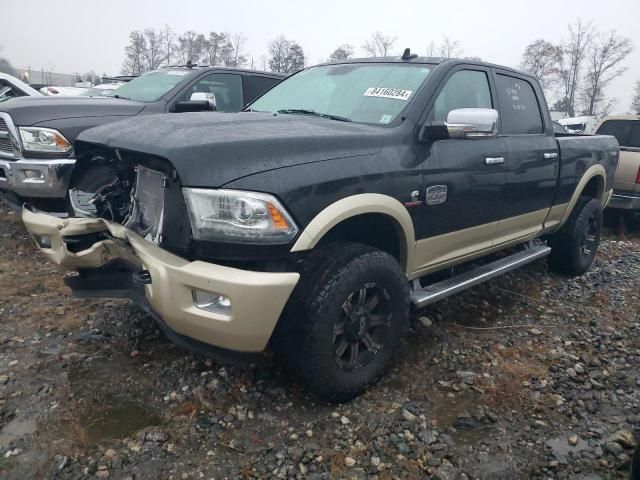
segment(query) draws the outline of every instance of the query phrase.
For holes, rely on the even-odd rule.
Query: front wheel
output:
[[[387,253],[362,245],[344,242],[333,244],[312,253],[304,262],[301,279],[281,319],[274,341],[274,349],[282,364],[309,391],[326,400],[334,402],[348,401],[361,393],[380,378],[398,345],[408,325],[409,301],[409,288],[407,280],[397,261]]]
[[[582,275],[589,269],[596,255],[602,233],[603,219],[602,206],[598,200],[581,197],[566,224],[557,232],[550,236],[549,243],[552,249],[549,258],[550,267],[555,271],[575,276]]]

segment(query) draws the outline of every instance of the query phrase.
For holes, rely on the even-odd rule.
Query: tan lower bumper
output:
[[[43,253],[53,261],[69,269],[86,268],[96,268],[116,258],[126,259],[149,271],[152,283],[145,285],[145,295],[151,307],[166,323],[175,332],[218,347],[239,351],[252,352],[262,351],[269,340],[284,307],[299,278],[299,273],[273,273],[242,270],[200,261],[188,261],[162,249],[122,226],[100,219],[87,219],[81,218],[63,219],[23,209],[23,221]],[[211,312],[195,306],[192,295],[194,288],[226,296],[232,302],[229,314]],[[113,239],[100,240],[87,249],[77,253],[70,252],[64,241],[64,236],[88,234],[106,231]]]

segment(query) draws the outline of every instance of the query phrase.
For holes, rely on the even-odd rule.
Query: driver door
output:
[[[472,139],[447,139],[428,142],[419,147],[423,169],[423,201],[414,217],[417,238],[415,262],[418,271],[428,271],[444,264],[458,260],[491,247],[497,231],[501,207],[501,191],[506,179],[506,172],[504,164],[504,141],[495,136]],[[426,121],[445,121],[452,110],[463,108],[482,108],[497,109],[490,71],[486,68],[478,66],[461,66],[450,71],[442,84]]]

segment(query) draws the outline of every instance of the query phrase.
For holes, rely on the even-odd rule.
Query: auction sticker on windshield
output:
[[[400,100],[407,101],[413,91],[408,90],[392,88],[372,87],[365,90],[364,96],[372,97],[387,98],[396,99]]]
[[[189,72],[187,71],[173,70],[165,72],[169,75],[174,75],[183,76],[188,74]]]

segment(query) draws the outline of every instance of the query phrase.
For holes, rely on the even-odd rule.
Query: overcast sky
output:
[[[60,0],[51,1],[35,0],[24,1],[0,0],[0,56],[5,56],[17,67],[43,68],[65,73],[93,71],[110,74],[119,73],[129,32],[147,27],[161,28],[166,23],[177,33],[189,30],[205,33],[211,31],[242,32],[247,36],[246,53],[260,66],[259,58],[267,53],[267,42],[280,33],[302,45],[311,65],[325,60],[337,45],[347,42],[357,47],[358,55],[363,55],[361,46],[374,30],[398,37],[394,48],[399,52],[406,46],[423,55],[431,40],[440,41],[443,35],[459,41],[464,49],[463,56],[478,56],[488,61],[510,66],[518,66],[525,46],[540,37],[558,43],[566,34],[567,24],[579,18],[592,21],[602,31],[614,29],[634,42],[635,50],[626,62],[627,72],[613,84],[607,93],[619,99],[615,111],[626,112],[629,108],[634,83],[640,79],[640,0],[634,0],[492,0],[458,0],[449,2],[426,0],[410,2],[369,0],[365,2],[342,0],[248,0],[240,1],[202,0],[109,0],[105,2]]]

